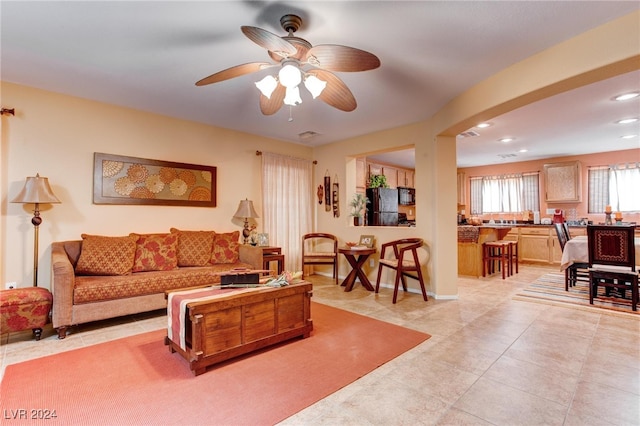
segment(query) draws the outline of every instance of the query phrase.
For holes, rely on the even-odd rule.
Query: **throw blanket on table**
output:
[[[179,343],[181,349],[186,351],[186,309],[188,303],[198,301],[213,300],[227,295],[231,293],[237,294],[259,290],[261,289],[257,287],[255,288],[208,288],[171,292],[168,297],[167,310],[168,329],[167,334],[169,339],[174,342]]]

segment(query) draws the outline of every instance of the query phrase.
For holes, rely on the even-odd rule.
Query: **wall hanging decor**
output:
[[[94,204],[128,204],[216,207],[216,167],[138,158],[100,153],[94,153],[94,187],[93,200]]]
[[[324,183],[325,205],[325,211],[328,211],[327,212],[331,211],[331,181],[328,169],[327,170],[324,179]]]
[[[333,200],[333,216],[337,218],[338,217],[340,216],[339,203],[339,190],[338,177],[336,174],[334,179],[332,196]]]
[[[324,194],[323,187],[322,185],[319,185],[317,191],[318,203],[321,204],[323,203]]]

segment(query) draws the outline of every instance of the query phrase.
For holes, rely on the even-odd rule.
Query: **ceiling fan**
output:
[[[356,72],[374,69],[380,66],[380,59],[371,53],[351,47],[329,44],[313,46],[306,40],[293,35],[302,26],[302,20],[299,16],[288,14],[279,19],[281,26],[289,34],[282,37],[260,28],[242,25],[241,30],[251,41],[268,50],[269,56],[278,63],[262,62],[253,62],[235,66],[215,73],[196,82],[196,86],[202,86],[223,81],[272,67],[281,66],[277,78],[270,75],[255,83],[261,93],[260,98],[260,107],[263,115],[273,115],[284,105],[296,106],[302,102],[299,91],[299,85],[302,81],[315,99],[317,97],[329,105],[343,111],[353,111],[357,105],[355,98],[344,82],[332,72]]]

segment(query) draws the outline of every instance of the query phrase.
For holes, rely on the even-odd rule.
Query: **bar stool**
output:
[[[516,241],[508,241],[509,243],[509,250],[510,260],[509,264],[510,270],[510,275],[511,275],[515,274],[514,273],[513,269],[515,264],[515,273],[519,273],[518,267],[519,263],[518,256],[518,242]]]
[[[511,241],[499,240],[501,241],[491,241],[483,243],[483,278],[487,275],[495,272],[495,262],[497,262],[502,272],[502,278],[505,279],[506,277],[511,275]]]

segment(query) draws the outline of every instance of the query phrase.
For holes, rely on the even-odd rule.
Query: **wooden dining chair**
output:
[[[610,297],[611,289],[620,290],[624,299],[627,289],[631,292],[632,311],[637,311],[638,297],[638,275],[635,264],[634,226],[587,225],[589,272],[589,290],[590,304],[593,304],[593,299],[598,297],[598,287],[605,287],[605,295]]]
[[[382,244],[375,290],[375,294],[379,292],[381,276],[383,267],[387,267],[396,271],[393,299],[393,303],[396,303],[400,280],[401,281],[405,292],[407,291],[406,276],[415,279],[419,281],[424,301],[428,300],[421,268],[419,261],[417,251],[423,244],[423,240],[419,238],[406,238],[389,242]]]
[[[589,282],[588,263],[574,263],[565,269],[565,291],[568,291],[570,287],[576,286],[577,281]],[[556,223],[554,224],[559,243],[562,251],[564,251],[566,243],[571,239],[569,228],[566,222],[562,223]]]
[[[302,236],[302,278],[304,278],[305,265],[332,265],[333,269],[333,277],[338,285],[338,238],[334,235],[326,233],[308,233]]]

